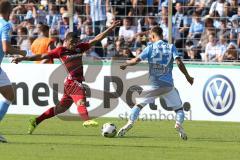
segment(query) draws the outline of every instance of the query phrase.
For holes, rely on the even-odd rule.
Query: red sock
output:
[[[81,119],[85,121],[90,119],[88,115],[88,112],[85,105],[81,105],[77,107],[78,112],[81,118]]]
[[[44,120],[52,117],[55,116],[54,109],[54,107],[51,108],[46,111],[41,115],[38,117],[37,117],[36,121],[37,125],[43,121]]]

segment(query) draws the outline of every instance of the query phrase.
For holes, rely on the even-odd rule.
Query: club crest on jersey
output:
[[[206,107],[211,113],[215,115],[220,116],[227,114],[232,108],[234,106],[235,100],[235,90],[233,85],[231,81],[226,77],[222,75],[216,75],[210,78],[209,78],[204,87],[203,92],[203,100]]]

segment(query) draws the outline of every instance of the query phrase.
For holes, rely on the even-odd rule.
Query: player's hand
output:
[[[188,82],[192,85],[194,81],[194,78],[190,76],[188,76],[186,77]]]
[[[126,66],[128,65],[124,64],[120,66],[120,69],[124,70],[128,67]]]
[[[114,28],[120,25],[121,23],[121,21],[117,20],[118,21],[113,21],[111,25],[111,28]]]
[[[22,61],[22,57],[14,57],[11,62],[12,63],[16,63],[17,64]]]

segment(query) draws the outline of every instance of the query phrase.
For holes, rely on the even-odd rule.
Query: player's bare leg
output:
[[[94,127],[98,126],[98,122],[97,122],[94,120],[90,119],[89,114],[88,116],[87,104],[86,100],[85,89],[83,88],[81,83],[75,81],[72,86],[73,87],[75,88],[72,90],[73,94],[72,93],[71,97],[76,105],[77,107],[78,112],[81,119],[84,121],[83,124],[84,127]]]
[[[86,101],[84,98],[83,100],[81,99],[76,102],[78,112],[82,120],[84,121],[83,124],[84,127],[94,127],[98,126],[98,122],[94,121],[96,120],[91,120],[88,114],[88,112],[86,106]]]
[[[7,112],[8,109],[10,105],[15,98],[15,95],[13,89],[11,85],[6,85],[8,86],[4,86],[0,87],[0,92],[5,99],[6,100],[0,100],[0,121],[2,120]],[[6,143],[7,141],[4,137],[0,135],[0,144],[1,142]]]
[[[33,132],[40,123],[45,120],[55,116],[64,112],[68,110],[69,108],[69,106],[65,107],[66,106],[62,106],[60,103],[58,104],[54,107],[51,108],[46,111],[41,115],[40,116],[31,118],[29,121],[28,134],[32,134]]]

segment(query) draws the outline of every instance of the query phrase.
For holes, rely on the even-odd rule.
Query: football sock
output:
[[[174,112],[176,112],[176,123],[182,124],[184,120],[185,115],[182,109]]]
[[[138,118],[139,114],[141,110],[142,109],[137,106],[134,106],[131,110],[130,116],[129,120],[133,122],[135,122]]]
[[[1,100],[0,103],[0,121],[1,121],[7,112],[8,109],[11,103],[10,101],[6,100]]]
[[[88,115],[88,113],[87,109],[85,105],[81,105],[77,107],[78,112],[81,118],[81,119],[85,121],[90,119]]]
[[[44,120],[52,117],[55,116],[54,109],[56,107],[53,107],[49,109],[43,113],[43,114],[36,118],[36,121],[37,125],[40,123]]]

